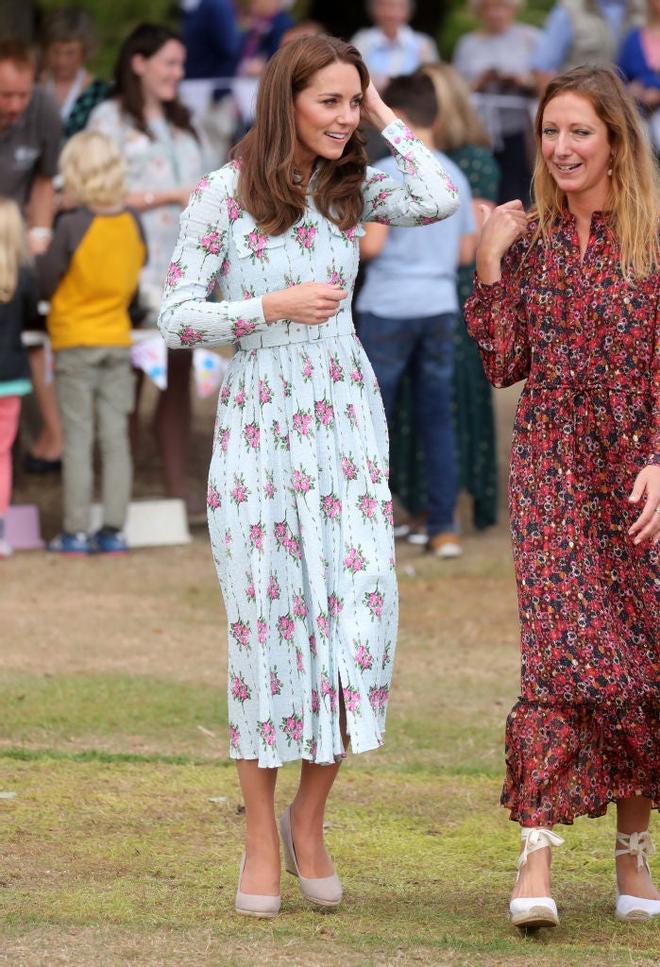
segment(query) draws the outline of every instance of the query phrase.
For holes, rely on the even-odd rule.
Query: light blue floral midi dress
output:
[[[337,283],[351,293],[358,268],[360,224],[344,232],[318,212],[310,198],[303,218],[281,236],[265,236],[236,199],[237,165],[233,162],[201,180],[181,218],[180,233],[168,274],[158,326],[170,348],[238,344],[220,393],[208,487],[209,531],[229,624],[229,721],[231,757],[257,760],[261,767],[276,767],[296,758],[329,765],[344,753],[339,720],[340,691],[344,700],[352,750],[359,753],[381,746],[392,673],[398,610],[392,531],[392,506],[387,482],[388,444],[385,417],[375,377],[354,331],[349,296],[332,319],[320,326],[264,321],[261,296],[306,281]],[[405,177],[403,184],[372,168],[365,173],[363,219],[412,226],[447,217],[458,208],[457,191],[435,159],[400,121],[393,121],[383,132]],[[206,301],[218,282],[226,302]]]

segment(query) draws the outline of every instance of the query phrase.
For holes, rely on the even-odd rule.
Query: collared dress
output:
[[[280,236],[266,236],[236,200],[238,168],[234,162],[202,179],[182,216],[180,234],[168,273],[159,325],[170,348],[233,343],[238,347],[220,392],[208,486],[209,530],[229,626],[229,754],[273,768],[296,758],[329,765],[344,753],[339,720],[341,689],[353,752],[367,751],[381,745],[390,686],[397,627],[397,594],[394,567],[391,500],[387,482],[387,429],[381,400],[372,370],[354,331],[350,297],[358,268],[360,223],[344,232],[317,210],[310,193],[303,217]],[[399,120],[383,131],[404,176],[403,184],[376,170],[366,169],[363,219],[412,226],[447,217],[459,206],[456,190],[436,160]],[[284,321],[267,324],[260,299],[266,293],[310,281],[340,284],[349,294],[334,317],[319,327]],[[218,281],[226,302],[206,301]]]
[[[627,500],[638,472],[647,464],[660,465],[660,324],[658,271],[645,279],[626,281],[621,272],[617,240],[604,213],[593,214],[588,246],[582,260],[574,217],[566,211],[552,228],[550,244],[534,239],[535,222],[504,258],[501,281],[489,286],[478,281],[464,311],[469,330],[478,343],[487,375],[496,387],[527,379],[518,406],[513,437],[510,482],[510,512],[521,627],[521,695],[508,718],[506,736],[507,772],[501,801],[524,826],[571,823],[576,815],[603,815],[609,802],[640,795],[660,806],[660,575],[658,547],[633,543],[627,532],[642,509]]]

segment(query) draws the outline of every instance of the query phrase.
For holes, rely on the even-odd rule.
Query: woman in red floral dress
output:
[[[548,86],[535,120],[538,155],[534,178],[535,211],[528,216],[519,201],[500,206],[484,222],[477,258],[477,285],[464,310],[469,330],[478,343],[487,375],[496,387],[527,378],[516,416],[511,460],[510,509],[521,626],[521,696],[508,717],[506,739],[507,773],[501,801],[523,828],[519,872],[510,907],[513,923],[529,928],[558,923],[556,906],[550,895],[550,846],[562,843],[551,826],[572,823],[576,815],[601,816],[610,802],[617,802],[617,917],[631,921],[660,915],[660,894],[651,881],[647,858],[654,849],[648,831],[651,808],[660,806],[659,556],[660,524],[660,313],[658,288],[658,175],[632,104],[615,74],[609,69],[580,67],[561,75]]]

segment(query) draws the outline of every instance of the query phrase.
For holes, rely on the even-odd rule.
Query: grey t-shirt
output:
[[[13,199],[23,208],[28,201],[34,180],[37,176],[54,177],[56,173],[61,141],[62,127],[58,108],[53,99],[39,88],[35,88],[32,98],[26,109],[16,122],[0,132],[0,194]]]

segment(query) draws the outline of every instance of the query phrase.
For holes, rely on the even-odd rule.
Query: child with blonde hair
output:
[[[134,377],[130,360],[131,330],[128,307],[137,288],[139,273],[146,259],[146,244],[138,215],[124,204],[126,193],[123,159],[113,141],[99,132],[84,131],[71,138],[62,151],[60,169],[66,191],[79,203],[79,207],[60,216],[48,251],[36,261],[42,298],[51,300],[47,324],[55,359],[55,380],[64,433],[63,474],[63,531],[49,543],[49,550],[65,554],[120,553],[127,551],[123,531],[133,478],[127,421],[134,401]],[[102,460],[103,527],[88,537],[93,486],[93,453],[96,425]]]
[[[13,550],[5,538],[5,521],[11,496],[12,476],[12,446],[17,433],[22,396],[31,391],[29,360],[21,342],[21,332],[35,319],[37,312],[36,287],[29,259],[23,223],[17,203],[7,198],[0,198],[0,560],[9,557]]]

